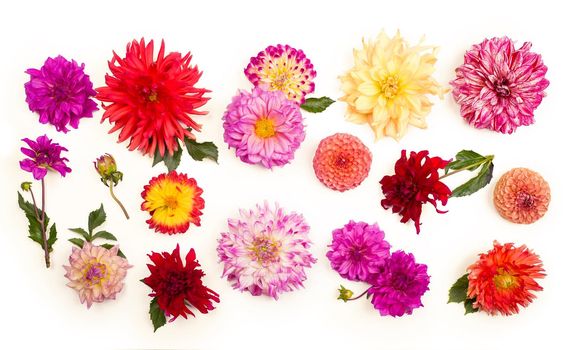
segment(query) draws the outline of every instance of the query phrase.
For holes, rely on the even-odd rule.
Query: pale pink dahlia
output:
[[[313,92],[315,87],[313,80],[316,76],[316,72],[313,68],[311,61],[306,57],[303,51],[293,48],[288,45],[279,45],[275,46],[269,46],[264,50],[258,53],[257,57],[252,57],[249,64],[244,71],[248,79],[256,86],[264,86],[267,90],[274,91],[282,91],[288,99],[301,103],[305,102],[305,95]]]
[[[128,269],[132,267],[125,258],[118,256],[118,245],[108,249],[85,242],[82,248],[72,247],[72,253],[69,258],[69,266],[64,266],[66,272],[65,276],[70,282],[66,285],[78,291],[81,303],[86,303],[89,309],[94,302],[98,303],[108,299],[115,299],[117,294],[122,290]]]
[[[306,279],[305,268],[308,268],[317,261],[308,250],[312,243],[308,238],[309,227],[304,220],[303,216],[294,212],[287,214],[276,204],[273,210],[266,201],[263,206],[258,204],[255,210],[240,210],[241,217],[237,219],[228,219],[229,232],[224,232],[218,242],[217,252],[220,260],[224,265],[223,276],[232,284],[233,288],[243,291],[248,291],[254,296],[267,295],[277,299],[280,293],[291,291],[302,286]]]
[[[478,128],[485,128],[504,133],[513,133],[517,127],[534,123],[534,111],[539,105],[545,95],[544,91],[550,83],[545,77],[548,68],[543,64],[541,55],[530,52],[531,42],[525,42],[519,49],[515,48],[514,42],[508,37],[487,39],[481,43],[473,46],[464,56],[464,64],[456,69],[457,78],[450,82],[453,88],[453,95],[461,109],[461,115],[472,125]]]
[[[299,147],[305,136],[303,121],[299,106],[295,102],[288,100],[281,91],[266,91],[261,88],[254,88],[252,92],[240,91],[238,95],[234,96],[223,117],[224,141],[231,147],[236,149],[236,155],[244,162],[252,164],[261,164],[267,168],[275,166],[282,166],[290,162],[294,158],[294,153]]]

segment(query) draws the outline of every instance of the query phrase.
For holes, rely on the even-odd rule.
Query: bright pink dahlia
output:
[[[364,222],[354,222],[352,220],[342,228],[333,230],[333,240],[326,255],[330,262],[333,269],[335,270],[344,278],[355,281],[368,281],[372,279],[374,275],[378,274],[384,263],[390,254],[390,244],[384,240],[385,234],[376,224],[370,225]]]
[[[248,291],[254,296],[267,295],[277,299],[280,293],[292,291],[296,288],[302,287],[306,279],[305,268],[308,268],[317,261],[308,250],[312,243],[308,238],[309,227],[304,220],[303,216],[294,212],[287,214],[276,204],[275,210],[266,203],[262,206],[258,204],[255,210],[240,210],[241,217],[237,219],[228,219],[229,232],[224,232],[218,242],[217,252],[220,260],[224,265],[223,276],[232,284],[233,288],[243,291]]]
[[[234,96],[223,117],[224,135],[224,141],[231,147],[236,149],[236,155],[244,162],[252,164],[259,163],[268,168],[275,166],[282,166],[290,162],[294,158],[294,153],[299,147],[305,136],[303,121],[299,106],[295,102],[288,100],[281,91],[266,91],[261,88],[254,88],[252,92],[240,91],[238,95]]]
[[[46,134],[39,137],[34,141],[28,138],[21,139],[30,147],[28,148],[22,147],[21,152],[29,158],[20,161],[20,166],[22,170],[31,172],[36,180],[42,180],[47,174],[48,170],[53,170],[59,172],[62,177],[71,172],[71,168],[67,166],[68,159],[61,156],[61,153],[68,150],[64,147],[48,138]]]
[[[125,258],[118,256],[119,247],[115,246],[109,249],[100,246],[96,246],[86,241],[82,248],[73,247],[71,256],[69,258],[69,266],[64,266],[66,272],[65,277],[70,281],[67,285],[78,292],[81,303],[86,303],[89,309],[94,302],[98,303],[108,299],[115,299],[117,294],[122,290],[128,269],[132,267]]]
[[[383,316],[389,315],[394,317],[406,314],[411,314],[413,310],[422,306],[421,298],[428,289],[430,278],[427,273],[427,265],[416,263],[413,253],[408,254],[402,251],[396,251],[387,259],[385,265],[374,281],[371,281],[372,286],[368,294],[372,296],[371,301],[374,306],[380,313]]]
[[[461,115],[472,125],[478,128],[485,128],[504,133],[512,134],[518,126],[534,124],[534,111],[539,105],[545,95],[544,91],[550,83],[545,77],[548,68],[543,64],[541,55],[530,52],[531,42],[525,42],[520,49],[516,49],[512,40],[508,37],[487,39],[481,43],[473,46],[464,56],[464,64],[456,69],[457,78],[450,82],[453,88],[453,95],[461,109]]]
[[[84,73],[84,64],[79,65],[73,60],[69,61],[60,55],[54,58],[48,58],[40,69],[29,68],[25,72],[30,75],[30,80],[25,84],[26,100],[31,111],[38,113],[40,117],[39,121],[43,124],[51,124],[55,126],[57,131],[68,132],[67,125],[77,129],[81,118],[91,118],[94,112],[98,110],[96,102],[92,99],[96,94],[88,75]]]
[[[313,92],[315,87],[313,80],[316,76],[316,72],[313,68],[311,61],[306,57],[303,51],[293,48],[288,45],[279,45],[275,46],[269,46],[264,50],[258,53],[257,57],[252,57],[249,64],[244,71],[248,79],[256,86],[264,86],[267,90],[274,91],[282,91],[288,99],[302,104],[305,100],[305,95]]]

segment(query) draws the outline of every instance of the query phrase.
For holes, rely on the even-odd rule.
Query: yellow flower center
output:
[[[94,261],[87,265],[84,271],[83,275],[87,284],[92,285],[98,284],[106,277],[107,271],[107,266],[96,261]]]
[[[399,77],[396,75],[390,75],[379,81],[380,92],[385,98],[389,99],[393,98],[397,94],[399,86]]]
[[[169,209],[174,210],[176,210],[178,206],[178,200],[176,196],[166,196],[164,200],[164,206]]]
[[[157,102],[158,100],[158,93],[155,91],[151,91],[147,97],[147,99],[151,102]]]
[[[275,129],[274,121],[268,118],[261,118],[256,122],[255,127],[255,133],[258,137],[263,138],[267,138],[272,137],[276,134]]]
[[[273,262],[279,261],[279,251],[280,243],[268,237],[256,237],[249,249],[253,259],[262,265],[267,265]]]
[[[271,85],[272,90],[279,90],[284,91],[284,89],[287,85],[289,79],[289,75],[285,72],[279,72],[273,77]]]
[[[512,287],[516,287],[518,284],[517,278],[514,276],[505,271],[501,268],[499,268],[496,275],[495,275],[493,279],[495,286],[499,289],[508,289]]]

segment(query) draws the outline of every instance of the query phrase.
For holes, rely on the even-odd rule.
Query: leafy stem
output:
[[[471,150],[462,150],[456,154],[455,159],[447,164],[445,168],[445,174],[440,177],[440,180],[465,170],[474,171],[479,169],[478,174],[452,191],[451,197],[460,197],[470,195],[476,192],[489,184],[492,178],[494,163],[493,165],[494,155],[483,156]]]
[[[471,170],[475,169],[481,165],[488,162],[492,162],[494,158],[494,155],[488,155],[490,156],[483,157],[483,159],[462,167],[460,168],[449,172],[440,177],[440,179],[443,179],[447,177],[455,174],[465,170]]]
[[[122,210],[128,221],[129,217],[129,216],[124,206],[114,193],[113,189],[114,185],[113,181],[110,181],[109,187],[111,196],[120,207]]]
[[[42,242],[42,246],[44,251],[44,256],[46,268],[50,268],[50,263],[49,250],[46,233],[45,216],[45,182],[43,178],[41,181],[42,188],[41,217],[39,214],[37,205],[33,191],[30,188],[30,192],[32,199],[35,216],[40,225]]]

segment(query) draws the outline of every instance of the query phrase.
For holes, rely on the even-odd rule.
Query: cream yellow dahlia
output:
[[[342,89],[345,95],[339,99],[348,103],[347,116],[348,120],[355,123],[368,123],[375,133],[376,140],[383,136],[389,136],[399,140],[406,132],[408,125],[412,125],[420,128],[427,128],[425,117],[430,112],[432,104],[427,95],[437,95],[442,99],[444,90],[431,75],[435,70],[437,48],[423,45],[421,41],[417,46],[411,46],[401,37],[399,32],[391,39],[383,30],[375,40],[370,40],[367,44],[363,39],[363,48],[354,50],[355,65],[344,75],[340,77],[342,84]]]

